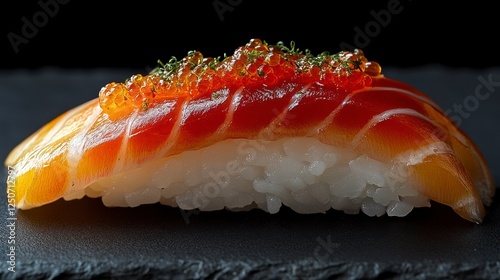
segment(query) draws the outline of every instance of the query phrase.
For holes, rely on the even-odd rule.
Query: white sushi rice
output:
[[[405,216],[415,207],[430,207],[430,201],[411,187],[399,163],[384,164],[365,155],[358,155],[348,150],[335,148],[324,144],[313,138],[287,138],[275,141],[235,139],[224,141],[203,149],[185,152],[181,154],[152,162],[134,170],[101,180],[89,186],[80,194],[68,195],[65,199],[73,199],[86,195],[90,197],[101,197],[106,206],[134,207],[144,204],[159,203],[187,210],[196,209],[207,211],[223,209],[240,210],[259,208],[271,213],[277,213],[284,204],[299,213],[322,213],[332,208],[350,214],[364,213],[369,216]]]

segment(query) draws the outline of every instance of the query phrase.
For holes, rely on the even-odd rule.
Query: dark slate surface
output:
[[[207,212],[186,211],[159,205],[147,205],[134,208],[105,208],[98,199],[84,199],[70,202],[60,201],[35,209],[17,212],[14,220],[9,220],[5,193],[1,192],[0,214],[0,256],[0,274],[3,279],[59,279],[63,278],[86,279],[113,278],[146,279],[150,278],[165,279],[203,278],[210,279],[262,279],[301,278],[321,279],[329,277],[351,278],[442,279],[456,278],[493,279],[500,277],[500,201],[497,196],[482,225],[476,225],[461,219],[450,208],[435,204],[430,208],[418,209],[405,218],[384,217],[372,218],[362,215],[348,215],[332,210],[326,214],[300,215],[285,208],[278,214],[271,215],[259,210],[238,213],[225,211]],[[42,71],[17,71],[0,73],[0,120],[3,133],[0,139],[0,158],[4,158],[15,145],[49,120],[68,109],[96,96],[101,86],[110,81],[121,81],[138,70],[69,70],[46,69]],[[446,69],[436,65],[415,69],[384,69],[385,75],[410,83],[433,97],[440,105],[461,122],[461,127],[470,134],[484,152],[497,182],[500,181],[500,150],[497,145],[499,141],[500,99],[500,69]],[[9,234],[15,241],[15,273],[9,272]],[[490,83],[479,91],[484,100],[477,99],[476,89],[490,79]],[[6,172],[5,168],[1,179],[5,183]],[[7,227],[13,223],[15,228]]]

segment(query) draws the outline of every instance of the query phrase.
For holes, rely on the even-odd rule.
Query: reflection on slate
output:
[[[216,211],[212,212],[188,212],[161,205],[146,205],[134,208],[105,208],[99,199],[86,198],[74,201],[60,201],[38,208],[18,212],[15,224],[15,275],[8,271],[7,241],[8,231],[6,196],[2,191],[0,213],[2,254],[0,265],[2,279],[18,278],[42,279],[62,277],[81,279],[115,277],[142,278],[154,277],[159,278],[258,279],[305,278],[322,279],[328,277],[357,278],[428,277],[436,279],[467,278],[495,279],[500,275],[500,209],[498,196],[489,211],[483,224],[477,226],[458,217],[450,208],[433,203],[431,208],[416,209],[405,218],[386,217],[373,218],[362,215],[349,215],[332,210],[325,214],[300,215],[284,207],[278,214],[271,215],[260,210],[245,212]],[[108,82],[122,80],[136,71],[89,70],[83,71],[63,71],[48,69],[41,72],[0,73],[1,119],[4,132],[0,142],[0,155],[4,158],[15,145],[43,124],[64,111],[97,95],[99,88]],[[485,153],[496,180],[499,181],[500,153],[497,145],[500,135],[498,128],[500,96],[494,94],[497,85],[492,81],[500,81],[500,69],[466,70],[453,70],[434,66],[422,68],[401,70],[390,68],[384,70],[385,75],[410,83],[433,97],[450,115],[460,119],[462,128],[467,131]],[[6,170],[1,179],[5,182]]]

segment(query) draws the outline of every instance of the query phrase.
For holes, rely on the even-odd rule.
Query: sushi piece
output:
[[[15,191],[15,206],[20,209],[28,209],[41,206],[62,198],[69,200],[85,197],[100,197],[105,205],[112,207],[134,207],[142,204],[159,203],[187,210],[196,209],[207,211],[223,209],[240,210],[259,208],[275,214],[283,204],[299,213],[323,213],[332,208],[353,214],[361,212],[371,216],[405,216],[415,208],[430,206],[432,201],[449,206],[461,217],[472,222],[481,223],[494,195],[495,187],[491,173],[481,152],[471,139],[446,116],[442,109],[425,94],[410,86],[384,76],[378,63],[367,60],[362,51],[314,54],[280,43],[273,45],[253,39],[229,56],[206,58],[199,52],[191,51],[181,61],[173,58],[146,75],[137,74],[122,82],[111,82],[102,88],[97,98],[68,111],[47,124],[13,149],[4,162],[9,170],[7,188]]]

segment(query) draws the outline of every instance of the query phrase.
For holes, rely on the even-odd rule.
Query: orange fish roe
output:
[[[353,90],[371,85],[371,76],[381,75],[381,68],[378,63],[367,60],[361,50],[350,52],[345,51],[334,54],[325,52],[315,56],[307,50],[303,52],[296,49],[294,43],[287,47],[281,42],[275,45],[270,45],[258,39],[252,39],[244,46],[237,48],[233,55],[215,58],[211,57],[205,58],[199,51],[191,51],[180,61],[174,57],[166,64],[159,62],[160,66],[145,76],[138,74],[131,77],[124,83],[110,83],[103,87],[99,94],[100,107],[109,115],[116,117],[137,110],[146,110],[152,105],[161,100],[183,97],[190,99],[208,98],[221,89],[226,88],[233,90],[240,87],[258,85],[265,87],[271,87],[286,82],[307,83],[319,82],[326,85],[333,85],[340,90]]]

